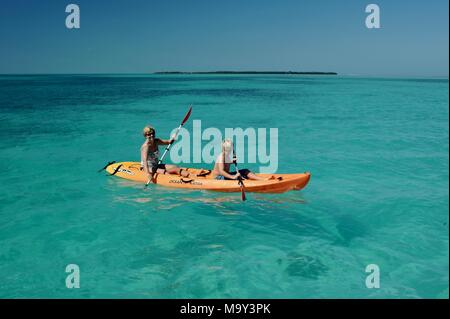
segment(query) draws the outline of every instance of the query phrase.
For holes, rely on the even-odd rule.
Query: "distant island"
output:
[[[155,72],[152,74],[165,74],[169,75],[174,74],[230,74],[237,75],[241,74],[246,75],[275,75],[337,75],[337,72],[306,72],[284,71],[196,71],[192,72],[172,71],[163,71],[159,72]]]

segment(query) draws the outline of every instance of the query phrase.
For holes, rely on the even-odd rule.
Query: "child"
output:
[[[230,172],[230,165],[233,161],[231,159],[231,154],[233,151],[233,144],[231,140],[227,139],[222,142],[222,151],[217,158],[214,166],[213,173],[218,180],[237,180],[241,175],[244,179],[257,180],[269,180],[275,177],[263,178],[256,175],[247,169],[242,169],[237,172]]]

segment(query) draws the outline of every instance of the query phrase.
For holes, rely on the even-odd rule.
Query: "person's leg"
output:
[[[255,180],[268,180],[265,178],[260,177],[249,171],[246,175],[245,177],[246,179]]]
[[[167,173],[172,174],[180,175],[181,176],[185,177],[189,177],[190,175],[186,168],[181,168],[177,166],[173,165],[165,165],[165,169]]]
[[[254,180],[271,180],[276,179],[275,175],[268,178],[260,177],[250,171],[251,170],[245,169],[243,169],[239,171],[241,175],[242,176],[247,179]]]
[[[156,172],[156,173],[164,175],[166,172],[166,170],[162,168],[158,168]]]

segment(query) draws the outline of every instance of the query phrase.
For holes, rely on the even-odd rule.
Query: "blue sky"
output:
[[[411,1],[373,0],[270,0],[69,0],[2,0],[0,4],[0,73],[145,73],[162,70],[282,70],[305,71],[334,71],[344,74],[379,76],[448,76],[448,23],[448,0]],[[73,30],[65,28],[65,7],[70,3],[79,4],[81,11],[81,29]],[[381,11],[381,29],[366,29],[365,24],[365,7],[370,3],[379,4]]]

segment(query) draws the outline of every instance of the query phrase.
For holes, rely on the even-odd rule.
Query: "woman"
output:
[[[218,180],[237,180],[241,175],[244,179],[257,180],[270,180],[276,178],[272,176],[269,178],[263,178],[256,175],[247,169],[242,169],[237,172],[230,172],[230,165],[233,161],[231,160],[231,156],[233,149],[233,144],[231,140],[227,139],[222,142],[222,151],[217,158],[214,166],[213,173]]]
[[[143,129],[143,134],[146,140],[141,147],[141,166],[144,171],[148,176],[149,180],[152,180],[153,174],[157,173],[161,174],[165,174],[166,172],[170,174],[176,174],[185,177],[189,177],[189,172],[184,168],[180,168],[174,165],[158,164],[160,154],[158,147],[160,145],[168,145],[173,143],[174,139],[167,140],[163,140],[155,137],[156,131],[152,126],[148,125]]]

